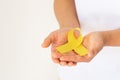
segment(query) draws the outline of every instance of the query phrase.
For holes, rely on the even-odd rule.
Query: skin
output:
[[[63,44],[67,42],[67,35],[68,31],[76,27],[79,27],[80,29],[80,24],[78,20],[75,8],[75,5],[74,0],[55,0],[54,5],[54,9],[57,21],[58,21],[60,29],[59,27],[59,29],[52,32],[47,36],[42,45],[42,47],[46,48],[50,46],[51,44],[51,55],[53,62],[57,63],[64,66],[74,66],[79,62],[90,62],[98,53],[104,46],[120,46],[120,29],[113,30],[107,31],[98,31],[90,33],[85,36],[82,44],[88,49],[88,55],[82,57],[78,55],[73,51],[71,51],[66,54],[63,54],[65,55],[59,53],[56,49],[56,47]],[[78,37],[80,33],[77,31],[74,32],[74,33],[77,39],[77,37]]]
[[[78,18],[76,12],[75,4],[74,0],[54,0],[54,12],[57,20],[59,24],[59,29],[62,30],[62,28],[71,28],[80,27],[80,22],[79,24]],[[54,53],[51,49],[52,59],[53,61],[58,63],[62,65],[67,64],[71,64],[75,65],[76,63],[75,62],[71,62],[70,60],[70,62],[60,61],[60,59],[56,57],[53,56],[56,55],[52,53]]]
[[[90,33],[84,37],[83,45],[84,44],[85,45],[89,52],[88,55],[87,55],[83,57],[78,56],[80,55],[74,54],[69,56],[65,55],[61,57],[60,56],[60,60],[68,61],[79,62],[90,62],[98,53],[104,46],[116,46],[120,47],[120,29],[115,29],[117,30],[106,31],[102,31],[98,32],[100,31]]]
[[[76,65],[76,62],[68,61],[59,60],[61,59],[59,58],[63,56],[63,55],[59,53],[56,49],[56,47],[66,43],[67,41],[67,35],[68,31],[72,29],[73,28],[67,28],[69,27],[65,28],[62,28],[55,31],[51,32],[48,36],[44,41],[42,45],[42,47],[46,48],[50,46],[51,43],[51,55],[53,62],[58,63],[61,65],[68,65],[66,64],[71,65]],[[68,52],[70,53],[65,55],[68,55],[77,54],[72,51],[70,52]],[[76,36],[79,35],[79,32],[77,31],[75,32]]]

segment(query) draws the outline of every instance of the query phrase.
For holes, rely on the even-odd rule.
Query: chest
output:
[[[88,14],[106,14],[110,13],[108,14],[120,15],[120,0],[76,0],[76,4],[78,8],[78,10],[82,13],[87,15]]]

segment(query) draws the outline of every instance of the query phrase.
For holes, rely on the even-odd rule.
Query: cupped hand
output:
[[[50,33],[47,38],[46,38],[42,44],[42,47],[46,48],[50,46],[51,44],[51,55],[53,62],[57,63],[64,66],[65,65],[71,66],[76,65],[76,62],[72,61],[68,61],[70,60],[66,61],[62,60],[61,62],[60,57],[62,57],[64,55],[68,56],[67,55],[69,56],[75,54],[77,54],[73,51],[69,52],[66,54],[60,54],[56,49],[56,47],[61,45],[67,43],[68,39],[67,41],[68,32],[72,29],[74,28],[62,28],[60,29],[59,29]],[[79,31],[75,31],[75,35],[76,37],[80,34]]]
[[[88,54],[84,56],[79,56],[79,55],[74,53],[71,55],[64,55],[60,57],[61,62],[62,61],[66,61],[67,63],[67,61],[78,62],[90,62],[98,53],[104,46],[104,40],[102,32],[94,32],[90,33],[84,37],[82,44],[88,49]]]

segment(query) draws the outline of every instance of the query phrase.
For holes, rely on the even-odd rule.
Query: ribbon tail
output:
[[[74,50],[78,55],[83,56],[84,56],[88,54],[88,50],[82,45],[79,46],[74,49]]]
[[[71,44],[67,43],[66,44],[56,47],[56,48],[60,53],[64,54],[72,50],[72,48]]]

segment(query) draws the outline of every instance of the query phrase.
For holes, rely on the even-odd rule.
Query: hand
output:
[[[67,63],[67,61],[78,62],[90,62],[97,54],[103,47],[104,45],[104,38],[102,32],[93,32],[91,33],[90,33],[84,37],[83,44],[88,50],[88,55],[82,57],[76,54],[68,55],[64,55],[60,57],[61,62],[62,61],[66,61]]]
[[[76,65],[76,62],[70,61],[63,61],[62,59],[62,62],[59,58],[64,55],[62,54],[60,54],[56,49],[56,47],[66,43],[67,42],[67,38],[68,34],[67,36],[68,32],[73,28],[61,28],[61,29],[54,31],[51,33],[50,34],[44,41],[42,45],[42,47],[44,47],[45,48],[50,46],[51,43],[51,52],[52,56],[51,54],[53,62],[58,63],[62,65],[66,65],[70,66],[73,65],[71,66]],[[72,51],[70,52],[68,53],[70,54],[67,53],[66,55],[70,55],[68,56],[75,54],[77,54]],[[79,34],[79,31],[75,31],[76,38]]]

